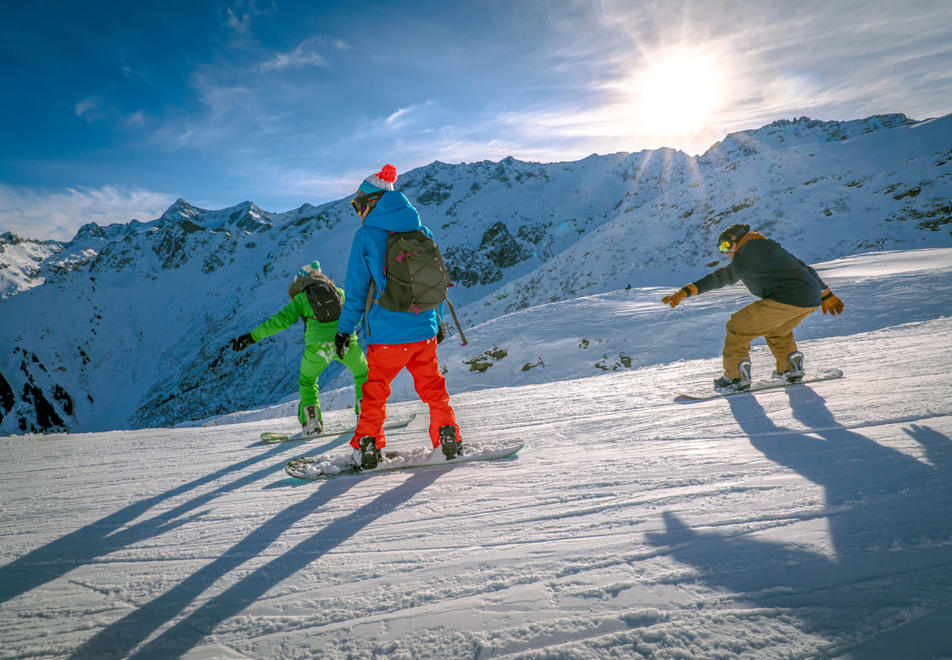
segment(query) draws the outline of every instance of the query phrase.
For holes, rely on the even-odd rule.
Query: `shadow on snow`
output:
[[[156,630],[173,619],[220,578],[263,551],[294,524],[328,502],[341,495],[361,481],[352,479],[325,482],[314,494],[282,511],[212,562],[187,578],[175,587],[100,631],[73,654],[71,658],[166,658],[179,657],[194,647],[219,624],[253,604],[269,590],[358,533],[362,529],[396,509],[422,491],[443,474],[444,470],[416,472],[405,482],[337,521],[333,522],[217,595],[130,655],[132,651]]]
[[[666,532],[648,535],[649,543],[670,549],[671,557],[695,567],[705,582],[727,588],[759,606],[786,608],[801,620],[804,630],[821,636],[832,628],[841,633],[839,651],[859,660],[890,657],[927,658],[952,651],[952,608],[947,605],[952,586],[952,549],[950,545],[952,486],[952,442],[949,437],[923,425],[913,424],[903,430],[923,447],[928,464],[839,426],[819,395],[804,385],[786,389],[795,418],[807,427],[806,431],[787,430],[775,425],[753,395],[727,399],[733,415],[754,446],[773,462],[788,467],[823,488],[833,551],[833,557],[793,544],[753,540],[744,533],[733,535],[696,531],[672,513],[664,513]],[[916,608],[933,612],[883,633],[872,640],[847,649],[849,627],[879,608]],[[899,624],[903,614],[893,611]]]
[[[167,491],[132,504],[112,514],[34,550],[0,568],[0,604],[60,577],[77,567],[89,563],[118,550],[165,533],[200,517],[201,513],[185,516],[222,495],[242,488],[260,479],[272,476],[278,467],[283,467],[284,459],[276,465],[271,460],[291,450],[301,447],[297,445],[279,445],[266,452],[236,463]],[[187,501],[145,520],[130,524],[157,506],[260,463],[268,465],[212,490],[197,494]],[[319,454],[347,441],[342,436],[308,453]]]

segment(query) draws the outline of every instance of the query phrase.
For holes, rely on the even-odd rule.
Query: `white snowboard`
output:
[[[464,455],[447,461],[440,448],[421,447],[393,450],[384,448],[382,459],[376,468],[365,470],[357,470],[350,455],[333,457],[299,457],[291,459],[285,466],[285,471],[294,478],[305,480],[321,480],[343,475],[369,475],[389,471],[413,468],[449,466],[467,462],[496,460],[514,456],[524,447],[524,443],[513,444],[497,447],[464,444]]]
[[[738,392],[716,390],[711,383],[703,389],[701,388],[676,392],[675,402],[686,402],[706,400],[722,397],[753,393],[765,390],[780,388],[800,384],[835,379],[843,376],[843,372],[838,369],[820,369],[818,370],[807,370],[803,379],[795,383],[791,383],[779,378],[766,379],[753,382],[749,390]]]

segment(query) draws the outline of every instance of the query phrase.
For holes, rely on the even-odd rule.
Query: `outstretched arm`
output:
[[[291,326],[302,316],[303,311],[299,306],[298,294],[281,310],[252,330],[250,334],[254,341],[259,341]]]
[[[740,278],[733,265],[729,264],[710,273],[694,283],[698,293],[702,293],[727,286],[738,282]]]
[[[686,285],[674,293],[663,298],[662,302],[669,305],[673,308],[686,298],[692,296],[737,282],[739,278],[732,264],[730,264],[712,272],[695,282]]]
[[[290,326],[300,317],[302,313],[296,300],[292,299],[283,309],[258,326],[253,330],[229,341],[232,350],[237,352],[245,350],[249,346]]]
[[[664,297],[661,301],[665,304],[669,304],[673,308],[675,307],[686,298],[692,295],[698,295],[698,291],[697,287],[693,282],[681,288],[672,294]]]

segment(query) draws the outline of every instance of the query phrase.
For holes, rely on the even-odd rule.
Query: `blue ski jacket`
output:
[[[356,331],[364,313],[371,280],[375,285],[374,300],[379,299],[386,287],[385,262],[388,238],[391,232],[406,232],[420,229],[432,238],[430,230],[421,224],[419,213],[401,192],[391,191],[384,194],[356,232],[351,247],[345,282],[346,297],[338,324],[338,332],[350,335]],[[369,319],[365,319],[365,333],[368,344],[387,345],[411,343],[428,340],[436,336],[439,322],[437,308],[418,313],[390,311],[376,304],[370,306]]]

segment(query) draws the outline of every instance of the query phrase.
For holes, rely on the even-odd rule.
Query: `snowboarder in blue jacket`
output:
[[[437,358],[437,348],[440,319],[437,309],[406,312],[393,311],[373,303],[385,293],[388,281],[385,266],[389,238],[392,233],[421,230],[432,239],[431,231],[421,224],[419,213],[402,193],[394,190],[397,173],[393,165],[387,164],[378,173],[368,176],[360,185],[352,204],[361,221],[352,243],[345,283],[346,296],[335,339],[338,355],[344,355],[363,316],[367,343],[368,379],[363,388],[363,400],[357,428],[351,441],[355,462],[360,469],[375,468],[386,443],[383,427],[386,416],[386,403],[391,391],[391,382],[404,367],[411,373],[416,391],[430,410],[430,438],[434,449],[440,447],[448,460],[462,453],[459,429]]]

